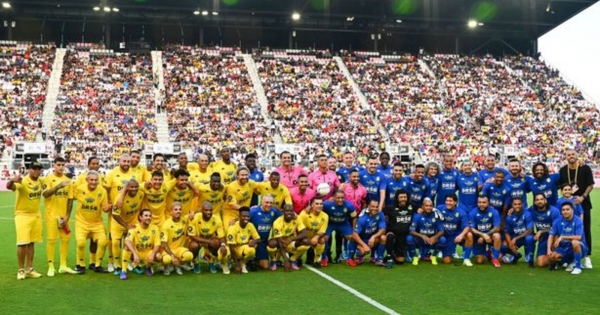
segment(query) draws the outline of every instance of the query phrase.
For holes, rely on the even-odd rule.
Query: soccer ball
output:
[[[320,183],[317,187],[317,192],[320,196],[324,196],[328,194],[330,192],[331,188],[329,184],[325,183]]]

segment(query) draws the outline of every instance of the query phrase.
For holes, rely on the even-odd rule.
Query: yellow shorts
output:
[[[112,223],[111,226],[110,232],[111,240],[120,240],[127,235],[128,229],[125,228],[119,224],[115,222],[116,223]]]
[[[50,219],[46,218],[46,230],[47,240],[55,240],[59,238],[59,236],[61,240],[67,240],[70,238],[70,234],[66,234],[62,228],[58,226],[58,222],[57,219]]]
[[[15,223],[16,231],[17,245],[27,245],[31,243],[38,243],[43,241],[42,232],[42,221],[40,212],[33,214],[21,214],[15,215]]]
[[[183,257],[184,253],[189,252],[189,249],[185,247],[182,246],[174,249],[172,247],[171,250],[177,259],[181,260]],[[162,250],[161,251],[161,252],[160,253],[164,256],[169,254],[166,251]]]
[[[246,260],[249,259],[254,258],[256,254],[256,249],[247,245],[240,245],[242,246],[237,246],[235,250],[237,258]]]
[[[152,249],[150,250],[142,251],[138,251],[139,258],[140,262],[140,264],[144,264],[146,260],[152,253]],[[130,258],[133,259],[133,256]]]
[[[85,225],[76,223],[76,240],[84,240],[90,238],[95,241],[107,240],[106,231],[103,224]]]

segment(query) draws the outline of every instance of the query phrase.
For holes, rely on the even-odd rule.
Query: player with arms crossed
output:
[[[222,268],[223,274],[230,274],[229,263],[230,251],[225,242],[225,234],[222,221],[218,216],[214,215],[212,204],[206,201],[201,204],[201,213],[196,213],[191,221],[189,225],[187,234],[190,241],[189,246],[194,258],[194,268],[195,272],[199,273],[200,267],[198,259],[200,249],[204,248],[204,256],[209,260],[209,271],[216,274],[216,267],[215,262],[219,262]]]
[[[283,216],[277,218],[273,224],[273,230],[272,237],[268,243],[268,251],[272,261],[274,261],[278,252],[284,260],[284,271],[288,272],[291,269],[296,270],[300,269],[296,260],[303,255],[308,250],[310,243],[308,236],[308,231],[300,220],[296,216],[292,206],[290,205],[284,205],[283,212]],[[277,269],[277,264],[271,264],[270,269],[274,271]]]
[[[133,259],[134,271],[139,270],[142,263],[145,265],[145,274],[151,277],[154,273],[152,267],[156,263],[162,262],[162,258],[160,252],[161,246],[160,229],[152,223],[152,212],[148,209],[142,209],[138,217],[139,222],[134,229],[129,230],[125,241],[125,245],[128,251],[132,253]],[[127,280],[127,267],[129,259],[126,255],[123,255],[122,266],[122,270],[120,276],[120,280]]]
[[[235,263],[235,267],[234,272],[237,274],[248,273],[246,266],[247,261],[255,257],[256,253],[256,247],[261,241],[260,237],[256,229],[252,223],[250,223],[250,209],[246,206],[239,207],[239,220],[228,228],[227,237],[227,243],[229,246],[231,255]]]

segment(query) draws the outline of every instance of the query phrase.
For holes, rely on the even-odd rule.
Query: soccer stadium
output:
[[[600,308],[597,270],[592,252],[599,250],[600,218],[590,216],[600,201],[600,79],[600,2],[593,0],[0,0],[0,249],[0,310],[7,314],[221,314],[455,314],[593,314]]]

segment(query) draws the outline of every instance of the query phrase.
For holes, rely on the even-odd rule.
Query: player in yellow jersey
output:
[[[164,182],[164,174],[160,171],[153,171],[151,180],[144,183],[141,188],[145,195],[142,207],[151,210],[152,214],[152,223],[158,226],[162,226],[162,225],[166,219],[165,215],[167,211],[167,195],[176,183],[173,181]]]
[[[171,218],[166,220],[161,227],[162,262],[164,266],[164,275],[169,275],[173,269],[173,265],[177,274],[182,275],[183,273],[180,267],[181,263],[187,263],[191,262],[194,256],[192,252],[187,248],[185,247],[187,239],[186,235],[188,228],[188,218],[182,216],[180,203],[176,202],[171,205]]]
[[[162,261],[162,257],[160,253],[161,246],[160,231],[158,227],[151,223],[152,219],[152,215],[150,209],[142,209],[138,217],[139,222],[134,229],[129,230],[125,241],[125,245],[128,251],[132,253],[132,261],[134,266],[134,272],[139,274],[143,273],[141,266],[142,263],[145,267],[145,273],[151,277],[154,273],[152,267],[154,264]],[[122,270],[120,276],[120,280],[127,280],[127,266],[130,259],[124,254],[122,264]]]
[[[93,156],[88,158],[87,162],[88,170],[78,175],[72,187],[76,187],[87,183],[86,180],[87,172],[92,171],[92,170],[98,172],[99,180],[99,185],[104,186],[105,184],[105,179],[103,175],[99,172],[100,166],[100,162],[99,158]],[[89,251],[90,252],[89,259],[89,269],[93,270],[95,266],[95,259],[97,248],[97,244],[90,238],[90,242]]]
[[[113,169],[107,174],[104,186],[108,193],[108,201],[112,204],[116,201],[121,191],[132,178],[135,178],[136,174],[130,169],[131,157],[127,154],[120,155],[119,162],[118,160],[119,165]],[[113,272],[117,265],[114,260],[114,254],[112,251],[112,235],[109,234],[108,243],[109,260],[108,269],[109,272]],[[108,220],[108,225],[107,230],[110,231],[111,229],[112,220]]]
[[[233,182],[227,185],[225,189],[223,210],[222,217],[225,227],[231,225],[239,216],[239,209],[242,207],[249,207],[251,202],[252,196],[254,192],[258,192],[257,185],[254,181],[248,179],[249,171],[246,167],[240,167],[237,171],[237,179]]]
[[[175,202],[181,203],[182,207],[182,215],[186,216],[196,207],[197,203],[197,196],[199,195],[199,191],[197,187],[192,184],[189,180],[189,174],[186,170],[180,169],[174,172],[175,184],[168,192],[167,195],[167,204],[169,205]],[[166,217],[167,219],[172,215],[168,212],[166,212]]]
[[[130,165],[130,169],[135,175],[136,180],[140,181],[139,182],[143,181],[145,173],[146,173],[146,167],[143,167],[145,166],[139,164],[141,159],[141,155],[139,151],[133,149],[130,153],[130,158],[131,160]]]
[[[258,183],[258,192],[260,195],[264,195],[268,194],[272,195],[274,200],[273,207],[281,211],[284,204],[292,204],[292,201],[289,189],[280,183],[280,174],[274,170],[269,176],[269,181],[267,182]]]
[[[196,185],[204,185],[209,183],[211,174],[212,172],[209,166],[209,160],[208,156],[204,154],[200,154],[198,158],[198,163],[189,163],[187,166],[190,173],[190,180]]]
[[[77,267],[74,269],[80,273],[85,273],[85,265],[84,260],[86,239],[91,238],[98,243],[94,272],[105,273],[107,272],[101,265],[102,258],[107,245],[106,231],[103,224],[102,212],[109,212],[112,207],[108,200],[106,191],[99,186],[98,180],[99,176],[96,171],[89,171],[86,176],[87,180],[87,184],[82,185],[72,188],[69,194],[69,199],[77,200],[76,213],[76,231],[77,253]],[[67,211],[67,216],[71,215],[72,202],[70,202]]]
[[[326,230],[328,226],[328,215],[322,211],[323,207],[323,199],[320,197],[315,197],[311,203],[311,210],[308,212],[304,211],[299,215],[299,219],[303,222],[304,226],[308,229],[310,244],[314,251],[314,267],[320,267],[320,260],[325,248],[326,236]],[[307,263],[310,263],[310,256],[307,254]]]
[[[34,270],[33,266],[34,252],[34,243],[38,243],[42,242],[42,222],[40,210],[40,202],[42,194],[42,187],[43,183],[40,179],[42,172],[42,163],[35,161],[30,164],[29,169],[29,176],[22,178],[18,175],[8,181],[6,186],[8,190],[16,191],[15,218],[17,245],[17,254],[19,269],[17,275],[17,280],[22,280],[26,278],[40,278],[42,275]]]
[[[229,274],[230,272],[228,263],[230,255],[229,249],[225,243],[225,234],[222,223],[219,217],[214,215],[212,204],[206,201],[201,204],[201,214],[196,213],[190,223],[188,230],[188,236],[190,240],[189,247],[193,254],[195,259],[194,268],[194,273],[200,273],[201,269],[197,258],[199,254],[200,248],[204,248],[204,255],[209,262],[209,269],[211,273],[216,273],[216,268],[215,261],[217,261],[222,265],[223,274]]]
[[[235,268],[234,272],[237,274],[244,273],[248,273],[246,266],[247,261],[255,257],[257,245],[260,243],[261,239],[256,229],[253,224],[249,222],[250,214],[250,209],[246,206],[244,206],[239,208],[239,220],[233,225],[228,228],[227,237],[227,243],[230,249],[231,255],[235,263]]]
[[[278,252],[284,260],[284,271],[288,272],[291,269],[296,270],[300,269],[296,260],[303,255],[308,249],[310,245],[310,241],[308,238],[308,232],[301,220],[296,217],[292,204],[286,204],[283,208],[283,216],[277,218],[273,224],[272,233],[272,237],[268,243],[268,250],[271,260],[270,269],[274,271],[277,269],[276,257]],[[288,259],[288,254],[290,255]]]
[[[114,260],[118,262],[121,261],[121,255],[131,255],[125,250],[121,251],[121,243],[126,235],[128,230],[135,227],[138,215],[144,199],[144,193],[139,188],[139,184],[136,179],[131,179],[120,193],[118,198],[113,205],[111,219],[111,230],[110,234],[112,238],[112,251],[114,256]],[[119,275],[121,270],[118,264],[115,264],[114,275]]]
[[[220,151],[221,159],[212,163],[211,167],[212,171],[220,173],[224,184],[229,184],[233,182],[236,178],[237,165],[231,161],[230,156],[231,153],[229,147],[223,147]]]
[[[220,174],[216,172],[213,172],[210,178],[210,183],[207,185],[199,185],[199,191],[198,204],[201,205],[205,202],[211,203],[212,207],[213,214],[220,219],[222,218],[222,211],[224,200],[223,201],[224,196],[225,188],[222,184]]]
[[[67,259],[69,248],[70,235],[69,222],[69,217],[67,217],[68,196],[72,184],[70,179],[64,174],[65,170],[65,159],[61,157],[56,157],[53,162],[54,172],[45,178],[43,188],[43,194],[45,201],[45,217],[47,238],[46,251],[48,262],[48,269],[47,276],[53,277],[56,271],[54,264],[56,241],[60,236],[60,262],[59,273],[64,274],[75,274],[76,272],[67,266]]]
[[[159,171],[163,174],[163,178],[165,182],[171,180],[172,178],[170,172],[167,168],[165,164],[164,154],[156,153],[153,157],[153,163],[151,167],[147,168],[145,172],[144,173],[143,181],[146,182],[151,181],[153,172],[158,171]]]

